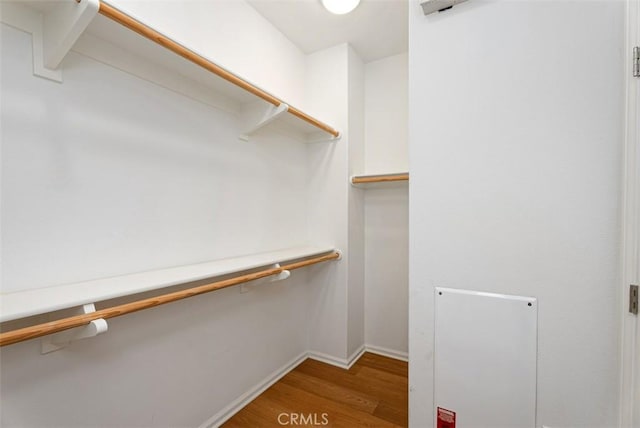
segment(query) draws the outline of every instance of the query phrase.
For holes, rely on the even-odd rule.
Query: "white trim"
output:
[[[359,348],[349,357],[348,362],[347,369],[350,369],[361,357],[367,350],[365,345],[363,345]]]
[[[626,92],[626,133],[623,163],[623,180],[624,192],[622,202],[622,222],[621,311],[621,336],[620,427],[640,427],[640,397],[635,396],[639,393],[640,372],[639,355],[637,339],[638,335],[638,318],[628,313],[628,285],[640,279],[640,232],[637,221],[640,214],[640,136],[638,118],[640,111],[638,96],[639,79],[632,76],[632,48],[640,43],[640,33],[637,28],[640,24],[640,4],[633,0],[627,0],[627,28],[625,72]]]
[[[379,355],[387,357],[406,362],[408,362],[408,352],[399,351],[383,347],[376,346],[372,345],[365,345],[366,352],[368,352]]]
[[[324,353],[313,351],[308,351],[308,358],[325,363],[331,365],[344,369],[349,369],[349,362],[347,359],[339,358]]]
[[[404,362],[408,362],[408,353],[378,346],[365,344],[357,350],[347,359],[342,359],[326,354],[314,351],[310,351],[308,354],[309,358],[328,364],[345,369],[349,369],[365,352],[369,352],[375,354],[399,360]]]
[[[324,353],[313,351],[308,351],[308,357],[315,360],[338,367],[346,370],[350,369],[353,365],[367,350],[366,346],[363,345],[355,351],[346,359],[338,358]]]
[[[306,359],[308,356],[308,352],[304,352],[283,366],[272,373],[256,385],[206,421],[201,424],[199,428],[217,428],[229,419],[261,394],[267,389],[278,381]]]

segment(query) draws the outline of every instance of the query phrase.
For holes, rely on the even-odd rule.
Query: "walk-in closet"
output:
[[[637,319],[640,276],[640,3],[636,0],[496,0],[0,0],[0,427],[269,427],[294,426],[447,428],[640,427],[640,330]]]

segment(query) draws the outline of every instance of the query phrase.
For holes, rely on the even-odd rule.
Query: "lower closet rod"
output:
[[[340,254],[336,251],[325,255],[293,263],[276,268],[271,268],[256,272],[183,290],[120,305],[96,311],[88,314],[78,315],[7,332],[0,333],[0,346],[9,345],[88,324],[92,321],[98,319],[108,319],[149,308],[228,287],[278,274],[286,270],[292,270],[323,262],[340,258]]]

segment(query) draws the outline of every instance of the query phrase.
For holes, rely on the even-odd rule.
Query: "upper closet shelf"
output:
[[[139,65],[140,61],[146,61],[147,74],[156,74],[149,79],[155,82],[161,72],[148,64],[168,70],[178,79],[187,79],[199,85],[209,88],[224,99],[243,106],[250,105],[253,111],[249,116],[251,122],[239,138],[246,139],[261,128],[276,121],[281,123],[281,127],[303,134],[307,141],[331,141],[339,138],[340,134],[336,129],[298,109],[252,83],[240,77],[191,49],[170,38],[135,18],[100,0],[68,0],[57,2],[27,1],[2,3],[2,21],[32,32],[34,40],[34,73],[55,80],[61,80],[60,65],[64,57],[72,48],[88,56],[119,68],[133,68],[133,74],[145,67]],[[25,28],[24,4],[42,13],[41,28]],[[101,44],[100,52],[91,51]],[[172,83],[174,87],[181,84]]]
[[[163,269],[108,278],[10,293],[0,294],[0,322],[8,321],[83,305],[134,294],[250,270],[329,253],[335,250],[331,247],[296,247],[276,251]]]
[[[351,184],[356,187],[367,188],[379,188],[402,185],[409,182],[409,172],[402,172],[400,173],[381,174],[371,175],[367,175],[351,176]]]

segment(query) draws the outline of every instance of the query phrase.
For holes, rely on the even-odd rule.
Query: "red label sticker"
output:
[[[437,411],[437,428],[455,428],[456,424],[456,413],[450,410],[445,409],[438,406]]]

